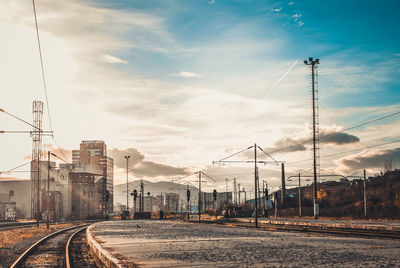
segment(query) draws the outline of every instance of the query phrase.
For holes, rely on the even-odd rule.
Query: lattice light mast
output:
[[[313,139],[313,173],[314,181],[313,185],[314,185],[313,189],[314,193],[314,218],[316,219],[318,218],[317,201],[317,185],[319,169],[319,127],[318,104],[318,82],[317,67],[319,63],[319,59],[314,60],[311,56],[309,59],[304,61],[304,64],[310,67],[311,71],[312,85],[312,117]]]
[[[43,102],[39,101],[33,101],[33,129],[31,133],[32,139],[32,151],[31,174],[31,188],[32,216],[36,218],[37,222],[37,226],[39,226],[39,215],[41,206],[40,205],[40,161],[41,157],[42,135],[42,128],[43,106]]]

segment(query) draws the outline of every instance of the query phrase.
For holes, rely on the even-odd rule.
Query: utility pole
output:
[[[285,179],[285,168],[284,163],[281,163],[281,187],[282,185],[281,190],[281,203],[283,209],[285,205],[285,196],[286,192]]]
[[[255,173],[255,206],[254,210],[255,216],[255,226],[257,229],[258,225],[257,208],[258,203],[257,202],[257,194],[258,176],[257,159],[257,146],[258,145],[254,144],[254,155]]]
[[[263,180],[263,204],[264,214],[264,218],[268,217],[267,212],[266,205],[266,201],[268,197],[268,185],[267,181]]]
[[[301,197],[301,176],[299,172],[298,177],[298,191],[299,207],[299,216],[302,217],[302,212]]]
[[[367,207],[366,192],[366,172],[365,168],[363,172],[364,174],[364,183],[363,187],[364,189],[363,194],[364,192],[363,196],[364,200],[363,204],[364,202],[364,216],[366,219],[367,215]]]
[[[141,179],[140,186],[141,190],[140,201],[141,201],[140,206],[140,212],[143,212],[144,210],[144,186],[143,179]]]
[[[244,187],[242,191],[244,192],[244,198],[245,204],[246,206],[246,201],[247,201],[245,188]]]
[[[255,222],[255,227],[258,227],[258,218],[257,214],[258,206],[258,202],[257,198],[258,194],[257,195],[258,187],[258,170],[257,163],[261,163],[268,164],[272,163],[276,165],[279,162],[274,159],[274,158],[255,143],[254,145],[249,147],[229,156],[222,159],[218,161],[213,161],[213,165],[215,163],[230,163],[228,162],[235,163],[252,163],[253,161],[231,161],[225,160],[243,152],[250,149],[254,148],[254,185],[255,199],[254,198],[255,204],[254,208],[255,214],[254,212]],[[269,161],[257,161],[257,148],[270,158],[273,159],[273,162]]]
[[[198,220],[200,223],[201,219],[201,173],[203,172],[199,171],[198,174],[199,172],[199,191],[198,206],[198,218],[199,218]]]
[[[226,184],[226,208],[228,205],[228,178],[225,178]]]
[[[47,215],[46,226],[48,230],[49,228],[49,224],[50,204],[50,167],[50,151],[48,151],[48,170],[47,187]]]
[[[236,179],[235,177],[234,180],[234,201],[235,199],[234,204],[236,207],[238,204],[237,196],[238,198],[237,194]]]
[[[241,191],[240,186],[240,182],[238,185],[238,204],[240,207],[240,195]]]
[[[128,175],[129,173],[130,155],[126,155],[125,157],[126,161],[126,210],[129,214],[129,203],[128,194],[129,196],[128,191]]]
[[[314,61],[312,57],[311,56],[307,62],[305,59],[304,63],[308,66],[311,66],[312,78],[312,108],[313,142],[313,161],[314,183],[313,187],[314,193],[314,218],[316,219],[318,218],[318,214],[317,207],[318,206],[317,201],[317,157],[318,159],[317,152],[318,148],[317,147],[317,141],[319,141],[317,138],[317,131],[318,133],[317,127],[316,116],[317,118],[316,107],[316,103],[315,80],[315,71],[317,67],[316,65],[319,64],[319,59],[315,59]]]

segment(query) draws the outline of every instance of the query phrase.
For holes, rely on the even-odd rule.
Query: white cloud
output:
[[[211,0],[207,3],[210,5],[215,4],[216,1],[215,0]]]
[[[107,54],[102,56],[103,61],[108,63],[113,64],[121,63],[125,64],[129,63],[127,61],[110,55]]]
[[[272,12],[279,12],[283,9],[281,8],[274,8],[276,9],[271,9]]]
[[[292,1],[288,3],[288,6],[290,6],[294,4],[294,2]]]
[[[182,71],[178,73],[173,75],[174,76],[188,78],[202,78],[202,75],[192,72]]]
[[[300,13],[296,13],[292,15],[292,17],[296,23],[302,16],[302,14]]]

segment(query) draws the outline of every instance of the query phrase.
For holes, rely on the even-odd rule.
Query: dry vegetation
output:
[[[0,232],[0,249],[7,248],[23,240],[26,240],[38,235],[43,234],[48,234],[53,232],[57,230],[57,229],[64,228],[71,226],[73,225],[71,224],[61,224],[57,225],[54,225],[47,229],[46,226],[41,226],[38,228],[36,227],[22,228],[10,230]]]
[[[367,180],[366,188],[367,208],[367,217],[373,219],[400,219],[400,171],[396,170]],[[320,216],[324,217],[345,218],[357,219],[358,218],[364,218],[363,187],[363,182],[357,184],[349,185],[338,194],[330,193],[329,188],[318,192],[318,201],[320,208]],[[292,200],[288,200],[286,208],[279,211],[280,216],[293,216],[298,214],[297,196]],[[309,216],[313,215],[313,203],[311,199],[302,199],[302,209],[303,215]],[[273,215],[273,210],[269,212]]]

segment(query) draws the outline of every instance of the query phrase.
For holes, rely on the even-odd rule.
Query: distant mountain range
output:
[[[179,195],[181,200],[186,200],[186,195],[187,185],[181,184],[165,181],[155,182],[151,182],[143,179],[144,187],[144,192],[146,197],[148,192],[150,192],[151,196],[156,196],[161,194],[170,193],[174,193]],[[114,185],[114,205],[121,204],[126,204],[126,183]],[[140,180],[136,180],[134,181],[129,181],[128,185],[129,203],[132,204],[133,197],[129,195],[131,194],[135,188],[140,194]],[[198,193],[198,188],[193,186],[189,185],[189,188],[191,192],[191,198],[192,202],[197,199]]]

